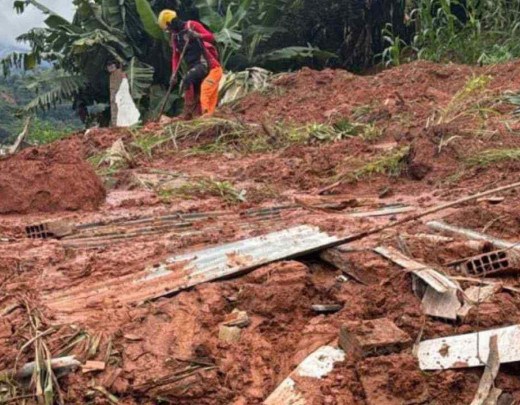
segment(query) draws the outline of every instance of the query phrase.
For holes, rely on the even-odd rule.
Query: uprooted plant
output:
[[[166,201],[173,197],[188,199],[197,198],[208,196],[213,196],[221,198],[224,201],[229,204],[235,204],[247,201],[246,200],[246,191],[244,190],[239,191],[228,181],[221,181],[210,178],[203,178],[191,181],[174,188],[164,188],[159,190],[158,193],[161,198]]]

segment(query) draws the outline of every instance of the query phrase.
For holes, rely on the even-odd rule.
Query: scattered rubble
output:
[[[55,374],[54,395],[65,403],[287,404],[356,404],[487,403],[520,399],[518,339],[520,288],[516,275],[517,236],[520,230],[517,175],[520,169],[516,159],[475,166],[467,160],[491,149],[517,149],[519,124],[509,115],[513,108],[501,96],[519,83],[520,63],[481,68],[442,66],[420,62],[361,78],[332,71],[305,71],[281,76],[270,93],[251,93],[219,118],[183,123],[168,119],[136,129],[93,129],[44,147],[21,151],[0,161],[0,212],[7,213],[0,222],[0,371],[11,376],[23,369],[25,382],[35,375],[36,359],[52,363],[40,376]],[[464,102],[495,110],[484,119],[462,112],[449,122],[435,124],[439,109],[454,107],[474,74],[495,75],[487,89]],[[25,394],[37,402],[36,386],[0,379],[0,402]],[[190,187],[193,179],[205,179],[214,189],[186,197],[175,191]],[[339,125],[361,125],[368,133],[321,138]],[[64,358],[73,359],[73,368],[53,367]],[[244,190],[239,199],[227,200],[229,190]],[[490,134],[476,141],[474,132]],[[267,139],[261,121],[272,133]]]
[[[345,352],[349,358],[356,359],[361,359],[365,357],[384,355],[400,351],[405,348],[410,346],[412,342],[411,338],[391,321],[385,318],[366,321],[345,323],[341,328],[339,338],[339,345]]]
[[[308,379],[318,380],[323,378],[333,370],[336,363],[344,361],[347,355],[340,349],[330,346],[322,346],[306,358],[276,389],[264,402],[264,405],[296,404],[301,405],[314,403],[319,397],[320,392],[307,392],[305,381]]]

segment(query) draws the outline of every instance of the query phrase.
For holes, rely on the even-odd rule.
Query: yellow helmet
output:
[[[158,23],[160,27],[162,30],[166,30],[171,22],[175,19],[177,18],[177,13],[172,10],[166,9],[161,11],[158,17]]]

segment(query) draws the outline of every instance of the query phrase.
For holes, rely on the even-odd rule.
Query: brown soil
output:
[[[212,134],[157,148],[152,158],[137,153],[133,164],[104,179],[109,188],[105,204],[102,185],[84,159],[108,149],[119,138],[129,146],[134,138],[128,131],[107,129],[78,134],[50,146],[25,151],[0,163],[0,207],[5,207],[0,226],[0,371],[34,359],[33,345],[22,347],[32,337],[28,323],[28,308],[41,315],[40,333],[54,327],[44,339],[53,355],[75,354],[79,359],[105,361],[106,370],[82,374],[80,370],[58,379],[66,403],[108,403],[105,395],[91,387],[102,387],[126,404],[260,404],[311,353],[322,345],[336,345],[341,325],[346,322],[388,318],[416,341],[520,323],[520,294],[505,289],[470,311],[466,319],[451,323],[424,315],[409,273],[370,251],[378,245],[395,246],[417,260],[453,276],[462,275],[445,264],[480,253],[490,246],[470,247],[460,237],[435,244],[418,236],[432,232],[423,221],[406,224],[345,247],[355,249],[342,254],[352,274],[362,274],[365,285],[320,259],[318,254],[273,263],[234,278],[201,284],[173,295],[135,305],[128,301],[144,293],[133,282],[146,268],[176,255],[307,223],[335,235],[351,234],[403,218],[402,214],[382,217],[354,218],[350,214],[378,209],[388,204],[409,204],[418,210],[497,186],[520,181],[520,163],[508,161],[479,167],[468,165],[465,159],[489,148],[520,148],[519,125],[512,105],[501,102],[489,106],[497,112],[484,117],[463,115],[433,125],[430,118],[449,107],[455,94],[474,76],[491,75],[487,90],[471,99],[471,106],[487,95],[499,96],[520,86],[519,61],[486,69],[419,62],[361,78],[342,71],[315,72],[307,69],[280,77],[271,93],[251,94],[234,107],[220,111],[225,117],[251,123],[272,122],[298,123],[333,122],[342,118],[372,124],[382,129],[382,137],[368,141],[355,137],[333,142],[297,143],[282,149],[246,154],[237,152],[194,154],[191,148],[212,142]],[[477,389],[483,368],[421,372],[411,347],[394,354],[370,356],[360,360],[347,359],[321,380],[298,378],[299,385],[312,404],[371,404],[470,403]],[[515,242],[520,234],[518,191],[512,190],[498,203],[474,202],[429,216]],[[192,181],[209,177],[244,191],[247,201],[233,204],[216,193],[198,190],[195,195],[170,194],[156,185],[163,181]],[[364,164],[402,147],[412,148],[397,176],[378,173],[356,181],[347,176]],[[25,225],[60,218],[82,226],[70,240],[30,240],[24,236]],[[247,312],[250,321],[234,344],[219,339],[219,327],[235,308]],[[178,214],[179,222],[189,214],[224,211],[226,215],[210,215],[154,233],[143,232],[144,227],[124,221],[153,216],[148,231],[165,224],[159,216]],[[520,370],[513,364],[501,366],[495,386],[520,401]],[[246,210],[293,204],[274,217],[262,220],[247,215]],[[342,304],[337,314],[318,314],[312,310],[312,304]],[[500,279],[507,285],[519,287],[518,276],[512,275]],[[148,124],[145,130],[154,135],[163,131],[160,123]],[[344,180],[322,195],[318,192],[344,176]],[[7,180],[17,193],[3,191]],[[42,201],[35,196],[48,192],[48,200]],[[460,282],[463,289],[475,284]]]
[[[90,210],[97,209],[104,201],[106,193],[103,185],[91,166],[82,159],[76,148],[80,145],[79,142],[69,142],[66,149],[51,146],[46,148],[32,148],[14,156],[0,161],[0,214],[39,212],[51,212],[67,210]]]

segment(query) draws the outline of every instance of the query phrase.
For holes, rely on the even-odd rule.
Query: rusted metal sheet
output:
[[[92,286],[74,288],[49,295],[46,301],[47,305],[57,310],[66,310],[69,304],[76,308],[100,304],[107,300],[122,303],[137,303],[165,296],[199,284],[226,277],[233,276],[275,261],[299,256],[325,248],[338,242],[338,238],[329,235],[312,226],[303,225],[282,231],[171,257],[164,262],[150,267],[141,272],[105,281]]]
[[[520,325],[514,325],[508,327],[461,335],[451,336],[424,341],[419,344],[417,354],[421,370],[435,370],[463,368],[485,366],[485,362],[489,357],[489,341],[492,336],[497,336],[499,357],[501,363],[507,363],[520,361]]]
[[[307,393],[299,387],[299,380],[302,377],[313,379],[320,379],[327,376],[334,368],[335,363],[340,362],[345,360],[345,353],[340,349],[330,346],[322,346],[306,358],[271,394],[264,402],[264,405],[302,405],[314,403],[317,398],[309,398]]]
[[[274,224],[281,223],[281,212],[295,210],[295,206],[286,205],[265,208],[248,210],[237,213],[228,211],[222,211],[195,213],[183,213],[177,212],[153,216],[143,216],[135,218],[117,218],[109,220],[76,225],[65,221],[55,221],[47,223],[31,225],[26,227],[26,235],[31,238],[58,238],[63,240],[64,246],[74,248],[103,246],[124,241],[135,238],[159,234],[172,233],[191,236],[213,229],[217,230],[222,228],[224,221],[239,225],[239,229],[258,227],[257,224],[270,224],[269,227],[274,230],[281,229]],[[54,225],[59,223],[63,229],[65,224],[70,228],[68,232],[55,232]]]

